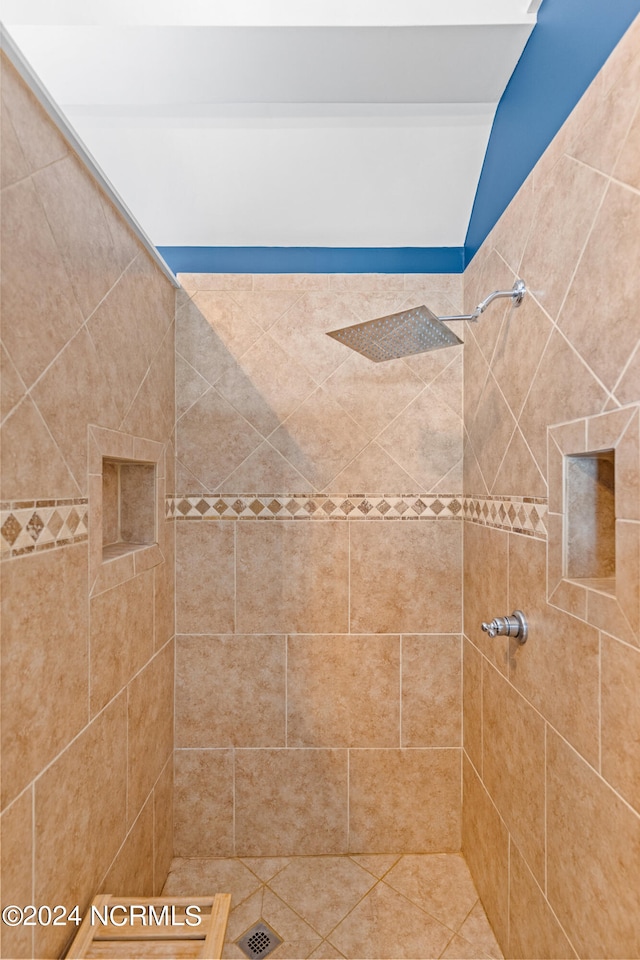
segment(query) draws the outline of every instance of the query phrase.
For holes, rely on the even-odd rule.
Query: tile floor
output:
[[[163,893],[167,895],[206,895],[216,892],[230,892],[232,903],[223,957],[247,960],[235,942],[255,923],[262,919],[284,942],[268,956],[274,960],[313,958],[317,960],[400,960],[404,958],[456,960],[501,960],[502,956],[463,858],[454,854],[416,855],[373,855],[213,859],[174,859]]]

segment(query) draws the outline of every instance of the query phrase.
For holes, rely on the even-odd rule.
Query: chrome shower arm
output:
[[[515,307],[519,306],[526,292],[526,287],[524,281],[518,279],[512,289],[507,291],[494,291],[484,300],[477,306],[472,314],[449,316],[438,316],[439,321],[463,321],[476,322],[480,316],[495,299],[509,297],[513,299]]]

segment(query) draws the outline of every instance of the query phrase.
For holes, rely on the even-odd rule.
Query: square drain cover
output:
[[[250,960],[258,960],[267,956],[279,945],[283,942],[274,931],[263,922],[259,922],[252,927],[236,942],[239,947]]]

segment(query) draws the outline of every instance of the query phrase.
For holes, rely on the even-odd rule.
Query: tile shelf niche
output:
[[[565,543],[564,572],[567,579],[577,581],[587,588],[597,590],[615,596],[615,450],[604,450],[565,456],[564,468],[565,476],[565,513],[564,531]]]
[[[102,555],[104,561],[119,557],[128,552],[142,549],[156,542],[156,469],[153,463],[103,458],[103,492]]]
[[[90,595],[94,596],[162,563],[166,554],[165,503],[165,445],[150,439],[91,425],[88,432],[89,500],[89,557]]]
[[[547,558],[548,599],[550,603],[603,630],[637,645],[640,641],[640,599],[636,586],[640,563],[640,491],[637,467],[640,448],[640,411],[636,405],[550,427],[548,433],[549,534]]]

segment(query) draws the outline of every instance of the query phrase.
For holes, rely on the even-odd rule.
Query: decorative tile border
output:
[[[86,541],[88,537],[88,498],[4,502],[0,504],[0,553],[3,558],[15,557],[34,552]]]
[[[167,518],[202,520],[373,520],[428,520],[461,518],[463,509],[462,497],[458,495],[387,495],[383,496],[349,495],[223,495],[210,496],[190,495],[167,499]]]
[[[422,520],[460,519],[547,540],[547,500],[540,498],[495,497],[469,497],[449,494],[368,496],[364,495],[230,495],[194,495],[165,498],[165,519],[214,520]],[[88,498],[0,502],[0,550],[2,559],[85,541],[88,535]]]
[[[477,496],[464,498],[464,519],[479,524],[526,535],[543,540],[547,540],[547,525],[548,503],[546,498],[495,496]]]

